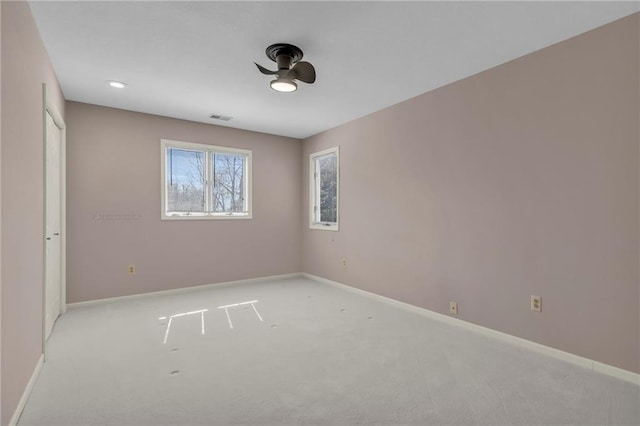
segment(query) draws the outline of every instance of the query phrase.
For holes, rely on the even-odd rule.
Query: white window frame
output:
[[[339,146],[310,154],[309,167],[309,229],[329,231],[339,231],[340,209],[340,169]],[[318,220],[319,204],[319,197],[317,181],[316,159],[329,154],[335,154],[337,171],[336,176],[336,222],[321,222]]]
[[[249,150],[188,142],[163,139],[161,141],[161,220],[208,220],[231,219],[252,219],[252,151]],[[247,211],[243,212],[227,213],[215,213],[211,212],[183,214],[167,214],[167,155],[167,148],[173,148],[196,151],[204,151],[208,157],[210,153],[233,154],[240,154],[246,157],[246,161],[244,173],[244,183],[245,203]],[[207,178],[205,184],[205,196],[207,201],[211,196],[211,186],[213,183],[211,179]],[[209,177],[211,173],[208,169],[207,173]]]

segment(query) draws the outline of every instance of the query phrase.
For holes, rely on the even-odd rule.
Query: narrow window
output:
[[[162,219],[210,219],[251,218],[250,201],[251,151],[245,150],[182,142],[163,140],[161,144],[162,150]]]
[[[336,231],[338,230],[339,202],[339,149],[337,147],[315,153],[310,155],[310,228]]]

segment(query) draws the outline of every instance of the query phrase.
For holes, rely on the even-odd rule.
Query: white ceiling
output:
[[[32,2],[30,5],[66,98],[71,100],[299,138],[304,138],[584,32],[640,10],[639,2],[341,2],[108,2]],[[311,86],[300,82],[298,92],[287,94],[274,92],[269,86],[270,77],[259,73],[253,61],[273,69],[274,65],[264,54],[265,47],[278,41],[298,45],[317,70],[317,82]],[[119,80],[128,83],[127,89],[119,90],[107,86],[105,80]],[[234,117],[227,123],[212,120],[208,117],[213,113]]]

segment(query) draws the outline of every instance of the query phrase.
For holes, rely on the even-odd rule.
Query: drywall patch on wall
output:
[[[93,216],[93,219],[97,221],[102,220],[140,220],[140,215],[132,213],[98,213]]]
[[[638,271],[638,18],[637,14],[304,140],[303,156],[303,201],[308,195],[306,179],[309,153],[340,145],[341,163],[340,232],[331,234],[303,228],[303,271],[444,314],[453,300],[460,306],[460,319],[631,371],[640,373]],[[529,308],[531,294],[544,298],[543,312],[533,313]]]

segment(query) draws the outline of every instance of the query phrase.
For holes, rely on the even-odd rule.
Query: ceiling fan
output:
[[[309,62],[301,61],[303,54],[302,50],[296,46],[284,43],[276,43],[266,48],[266,54],[268,58],[277,63],[278,71],[272,71],[254,62],[260,72],[266,75],[277,75],[277,78],[270,83],[272,89],[281,92],[294,92],[297,88],[296,80],[311,84],[315,82],[316,76],[315,69]]]

